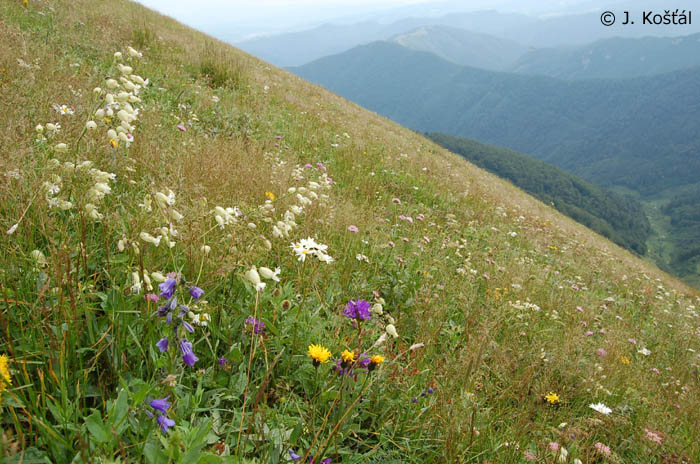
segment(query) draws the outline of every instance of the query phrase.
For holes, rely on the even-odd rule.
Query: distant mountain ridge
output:
[[[542,75],[570,80],[588,78],[623,78],[639,76],[648,76],[683,69],[700,66],[700,33],[682,37],[648,37],[632,39],[618,38],[600,40],[588,45],[562,48],[546,48],[530,51],[521,55],[511,67],[501,69],[523,74]]]
[[[492,70],[502,70],[514,66],[519,58],[527,52],[528,48],[513,41],[496,37],[490,35],[470,32],[463,29],[446,26],[434,26],[421,27],[400,35],[393,37],[391,41],[413,50],[430,52],[440,57],[458,64]]]
[[[700,176],[700,132],[695,121],[700,120],[700,67],[655,76],[610,80],[565,81],[551,78],[490,71],[460,66],[426,52],[413,51],[392,43],[376,42],[293,69],[295,73],[409,127],[423,131],[438,132],[467,137],[517,150],[547,161],[603,186],[622,186],[648,194],[661,190],[669,184],[681,185],[695,182]]]
[[[352,24],[336,24],[328,23],[308,30],[265,37],[236,42],[236,46],[256,56],[279,66],[298,66],[326,56],[343,52],[356,46],[380,40],[388,40],[397,35],[405,34],[418,28],[432,26],[444,26],[461,29],[474,34],[485,34],[518,43],[526,47],[544,47],[577,46],[615,37],[682,36],[700,32],[700,20],[688,26],[624,26],[605,27],[600,24],[600,12],[541,18],[513,13],[503,13],[489,10],[465,13],[452,13],[437,17],[410,17],[384,24],[376,21],[363,21]],[[641,11],[641,3],[615,5],[619,10],[626,8]],[[674,7],[683,8],[680,4]]]

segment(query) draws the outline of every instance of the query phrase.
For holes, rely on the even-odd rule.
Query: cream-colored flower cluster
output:
[[[121,143],[127,147],[134,141],[135,123],[139,115],[138,104],[142,102],[139,96],[139,91],[148,85],[149,81],[134,72],[133,64],[142,57],[141,53],[128,46],[127,65],[125,58],[121,52],[116,52],[114,56],[119,75],[118,79],[108,78],[105,83],[106,90],[98,87],[94,89],[95,94],[103,96],[103,104],[93,115],[107,127],[106,134],[110,145],[114,148],[119,147]],[[86,123],[86,129],[97,129],[97,122],[91,120]]]
[[[317,180],[312,180],[307,183],[307,186],[291,187],[287,190],[287,194],[292,196],[296,199],[296,203],[290,206],[272,228],[272,233],[273,237],[281,239],[289,238],[290,234],[297,226],[297,217],[302,215],[306,208],[310,207],[315,201],[324,201],[328,200],[328,195],[322,192],[331,187],[332,183],[326,175],[324,171],[320,172]],[[304,167],[298,167],[293,171],[292,176],[296,178],[303,178],[304,171]]]
[[[179,234],[174,223],[178,223],[182,221],[183,215],[174,208],[176,202],[175,198],[175,194],[171,189],[166,189],[166,192],[157,191],[153,196],[156,206],[166,223],[158,227],[154,234],[144,231],[139,232],[139,238],[143,241],[151,244],[157,247],[163,242],[169,248],[173,248],[176,244],[175,239]],[[153,212],[153,202],[150,196],[147,195],[143,203],[138,205],[146,212]]]
[[[72,210],[76,202],[84,209],[90,219],[98,221],[104,217],[98,210],[98,205],[103,202],[104,197],[112,192],[110,183],[116,180],[116,174],[99,170],[93,167],[93,162],[88,160],[77,162],[62,162],[53,157],[48,163],[47,168],[53,171],[49,180],[43,183],[44,196],[50,209]],[[70,188],[64,188],[64,179],[70,179]]]

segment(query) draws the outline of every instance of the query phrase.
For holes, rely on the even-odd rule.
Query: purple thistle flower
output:
[[[197,300],[203,296],[204,292],[201,288],[200,288],[196,286],[190,286],[189,288],[188,286],[190,296],[194,299]]]
[[[168,299],[172,297],[175,291],[177,284],[176,278],[168,278],[163,282],[159,284],[159,289],[161,290],[160,297]]]
[[[226,365],[226,360],[225,356],[223,356],[217,359],[217,360],[220,366],[223,367]]]
[[[434,389],[431,387],[430,386],[427,390],[428,394],[432,394],[434,393]]]
[[[185,339],[181,340],[179,345],[183,358],[183,362],[187,365],[191,367],[198,361],[198,357],[193,353],[192,348],[192,343]]]
[[[355,300],[350,300],[344,309],[343,314],[350,319],[365,320],[371,319],[370,310],[370,305],[367,301],[363,300],[353,301]]]
[[[245,326],[247,330],[252,330],[254,334],[258,335],[262,334],[263,336],[265,333],[265,324],[264,322],[253,317],[248,317],[245,321]]]
[[[164,337],[157,342],[156,345],[158,347],[160,352],[163,352],[168,351],[169,347],[169,341],[167,337]]]
[[[350,367],[345,369],[342,365],[342,359],[335,359],[335,364],[332,368],[336,371],[339,376],[346,375],[350,376],[350,377],[354,376],[354,372],[352,368]]]
[[[159,415],[157,418],[158,423],[161,428],[162,433],[165,434],[167,433],[169,428],[174,426],[175,425],[175,421],[171,419],[170,419],[163,415]]]
[[[368,355],[365,353],[363,353],[360,360],[356,363],[356,367],[358,368],[367,369],[370,363],[370,358],[366,356]]]
[[[301,458],[302,457],[298,455],[291,449],[289,450],[290,458],[293,460],[297,460]]]
[[[169,396],[164,397],[166,398],[154,399],[150,402],[150,406],[154,409],[161,412],[163,414],[167,414],[167,410],[170,408],[171,404],[168,400]]]

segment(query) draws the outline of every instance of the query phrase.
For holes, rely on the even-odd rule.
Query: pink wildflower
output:
[[[350,225],[349,227],[348,225],[348,231],[352,232],[353,233],[357,233],[359,231],[358,227],[354,225]]]
[[[601,442],[597,442],[594,446],[597,451],[602,454],[606,456],[610,456],[611,452],[610,448],[602,443]]]
[[[658,444],[662,444],[663,438],[659,433],[652,431],[648,429],[644,429],[644,430],[646,434],[646,438],[651,441]]]

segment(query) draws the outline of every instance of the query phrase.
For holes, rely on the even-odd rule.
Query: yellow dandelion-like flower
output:
[[[2,405],[2,401],[1,392],[7,390],[7,387],[11,385],[11,376],[9,370],[9,358],[5,355],[0,355],[0,406]]]
[[[7,355],[0,355],[0,385],[11,385],[11,378],[9,370],[9,359]],[[4,387],[0,387],[0,390],[4,389]]]
[[[620,363],[624,365],[629,365],[631,361],[630,360],[630,359],[625,356],[620,356],[619,359]]]
[[[386,358],[384,356],[380,355],[374,355],[370,358],[369,362],[368,369],[369,372],[373,371],[376,367],[384,362]]]
[[[116,140],[112,138],[110,138],[109,141],[110,145],[114,148],[117,148],[119,146],[119,142]]]
[[[326,348],[320,345],[311,344],[308,348],[308,356],[312,358],[314,366],[317,367],[321,363],[326,363],[331,356],[331,352]]]
[[[558,394],[554,392],[550,392],[544,396],[545,401],[551,405],[555,405],[560,403],[560,398]]]
[[[266,193],[265,191],[265,195],[269,200],[274,201],[275,199],[275,195],[271,192],[267,191]]]
[[[344,350],[341,355],[343,368],[351,365],[354,364],[355,360],[355,353],[347,350]]]

